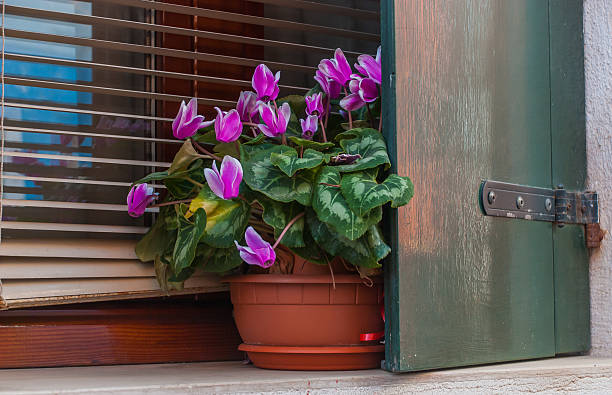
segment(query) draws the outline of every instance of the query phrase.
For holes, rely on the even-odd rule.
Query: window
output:
[[[370,0],[304,1],[277,0],[227,1],[207,0],[159,1],[137,0],[6,0],[3,4],[3,52],[2,211],[0,255],[1,302],[6,307],[160,295],[151,264],[140,264],[133,252],[134,241],[154,222],[155,210],[136,220],[125,213],[125,197],[131,182],[150,172],[164,169],[180,145],[172,136],[169,126],[181,100],[198,97],[200,112],[211,118],[215,107],[231,108],[240,91],[249,89],[252,69],[262,61],[282,73],[282,95],[303,92],[314,84],[313,75],[318,60],[341,46],[353,61],[358,53],[374,53],[379,43],[378,2]],[[187,282],[183,294],[224,289],[215,277],[200,274]]]

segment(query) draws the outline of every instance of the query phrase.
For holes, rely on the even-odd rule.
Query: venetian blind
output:
[[[138,262],[133,251],[135,242],[155,220],[155,209],[148,211],[143,218],[133,219],[126,214],[125,198],[131,182],[150,172],[166,169],[180,143],[171,136],[170,123],[181,100],[198,97],[199,111],[209,118],[214,116],[213,106],[231,109],[241,90],[249,90],[252,71],[257,64],[264,62],[274,71],[281,70],[281,95],[306,92],[314,83],[313,74],[320,58],[331,56],[335,47],[342,47],[351,61],[360,53],[374,53],[379,43],[379,2],[371,0],[304,1],[300,0],[177,0],[169,1],[131,0],[2,0],[2,63],[1,172],[0,301],[3,307],[160,295],[152,265]],[[225,289],[216,277],[199,273],[186,283],[183,294]],[[161,194],[164,186],[154,185]]]

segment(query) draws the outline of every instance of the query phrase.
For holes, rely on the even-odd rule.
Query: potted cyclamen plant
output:
[[[136,246],[136,253],[143,262],[154,261],[156,274],[163,290],[176,289],[197,270],[228,275],[236,323],[244,342],[241,346],[256,366],[283,369],[354,369],[379,367],[385,349],[379,342],[383,329],[380,261],[390,252],[379,227],[385,203],[397,207],[408,203],[414,191],[409,178],[387,173],[390,163],[385,142],[381,134],[380,98],[381,60],[379,47],[376,56],[360,55],[353,71],[341,50],[337,48],[334,58],[321,60],[314,78],[318,84],[305,95],[278,99],[280,72],[274,74],[263,64],[256,67],[252,80],[253,92],[242,92],[235,109],[225,112],[218,108],[216,119],[207,121],[197,113],[197,102],[182,103],[172,126],[174,136],[185,141],[168,170],[151,174],[135,182],[127,198],[129,215],[141,216],[147,207],[160,207],[156,223]],[[148,184],[153,181],[164,182],[167,192],[161,203],[153,204],[159,197]]]

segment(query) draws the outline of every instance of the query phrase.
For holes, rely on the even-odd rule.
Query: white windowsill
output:
[[[365,394],[382,393],[398,394],[419,391],[442,393],[539,392],[576,391],[598,393],[610,393],[612,389],[612,358],[600,358],[581,356],[492,365],[477,367],[407,374],[392,374],[379,370],[336,372],[299,372],[263,370],[236,362],[144,365],[62,368],[0,370],[0,394],[197,394],[220,393],[361,393]]]

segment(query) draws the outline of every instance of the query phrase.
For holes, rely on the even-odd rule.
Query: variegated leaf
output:
[[[328,224],[339,233],[350,240],[354,240],[362,236],[370,226],[379,222],[382,217],[382,210],[380,207],[371,211],[365,216],[359,216],[350,208],[346,200],[342,194],[340,186],[341,180],[340,172],[335,167],[327,166],[322,169],[317,177],[312,206],[320,220]]]
[[[305,169],[311,169],[316,167],[323,163],[325,158],[323,154],[317,151],[310,149],[306,149],[303,154],[302,158],[299,157],[297,152],[294,148],[281,153],[273,152],[270,157],[271,163],[275,165],[291,178],[297,171]]]
[[[193,212],[199,208],[205,209],[207,216],[206,228],[201,240],[211,246],[221,248],[234,247],[234,240],[239,240],[243,235],[247,225],[250,214],[250,206],[240,199],[225,200],[218,197],[211,191],[208,185],[204,185],[199,194],[190,204],[189,211]]]
[[[341,184],[341,191],[349,206],[357,215],[362,216],[366,215],[369,211],[390,201],[392,207],[398,207],[407,204],[413,195],[413,185],[408,177],[403,177],[393,174],[388,177],[383,183],[378,184],[375,178],[368,174],[362,173],[351,173],[343,176]]]
[[[368,128],[362,128],[358,129],[353,129],[338,135],[335,139],[340,140],[340,145],[343,149],[345,153],[352,155],[358,154],[362,157],[353,164],[336,166],[339,171],[344,172],[353,172],[373,168],[384,164],[387,169],[390,165],[390,160],[387,151],[386,145],[381,133],[374,129]]]
[[[309,210],[307,214],[307,225],[314,240],[332,256],[338,256],[357,266],[372,268],[380,267],[376,254],[366,239],[366,237],[362,237],[355,240],[351,240],[333,231],[326,223],[322,222],[312,210]]]
[[[244,174],[244,180],[251,189],[260,192],[274,200],[287,203],[292,201],[296,201],[303,205],[310,206],[312,199],[313,183],[316,172],[309,169],[303,171],[290,177],[273,164],[270,158],[272,153],[277,153],[282,154],[294,149],[283,145],[275,145],[264,144],[257,146],[250,146],[248,150],[244,148],[246,161],[243,156],[242,162]],[[263,147],[256,150],[250,150],[256,147]]]

